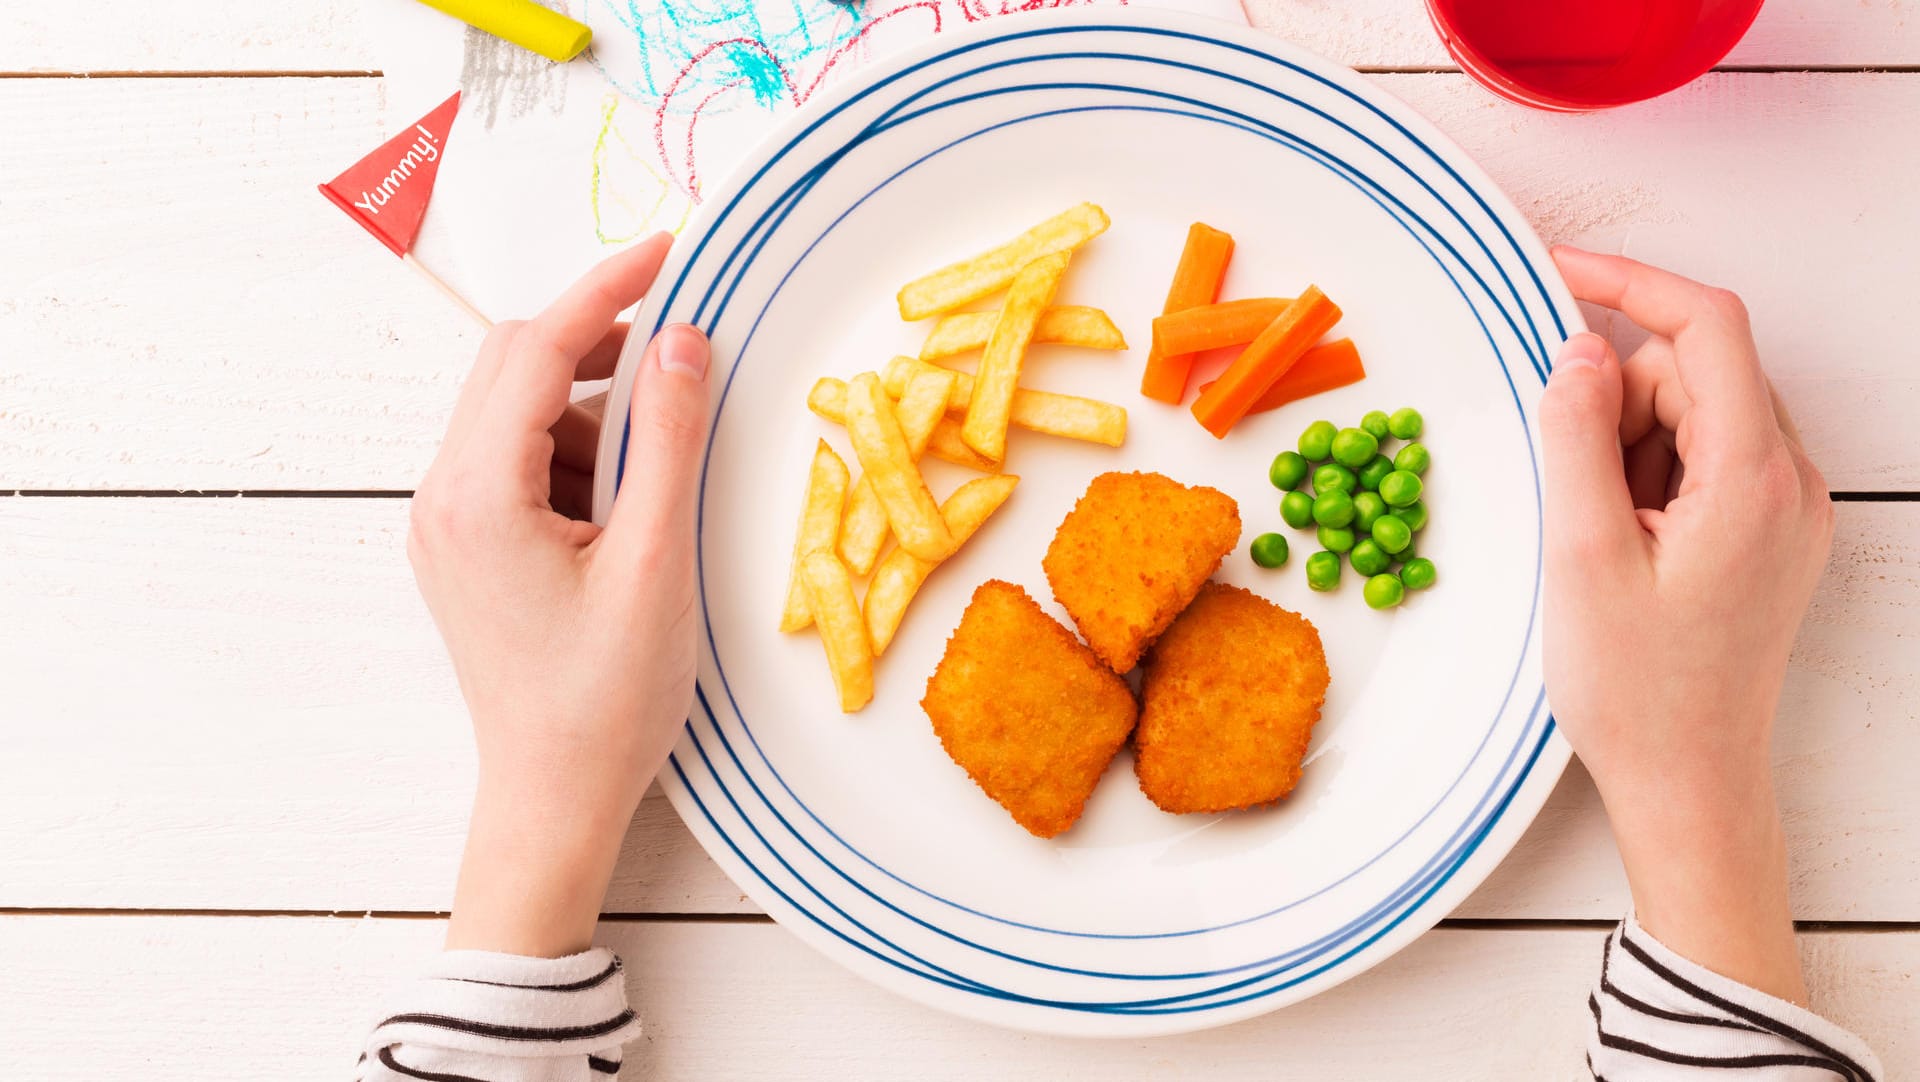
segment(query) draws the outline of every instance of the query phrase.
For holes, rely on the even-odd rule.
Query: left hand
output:
[[[634,381],[625,480],[605,528],[566,516],[589,499],[598,424],[569,401],[573,381],[609,378],[627,336],[616,315],[640,300],[659,270],[671,239],[663,233],[605,261],[533,321],[500,324],[489,334],[456,404],[444,444],[414,498],[408,550],[424,598],[446,643],[475,727],[480,781],[447,944],[535,955],[566,954],[588,946],[621,839],[645,790],[668,755],[691,705],[694,678],[694,509],[708,409],[708,342],[690,325],[667,326],[650,344]]]
[[[1653,334],[1625,363],[1595,334],[1578,334],[1563,346],[1539,405],[1545,474],[1544,670],[1553,714],[1589,770],[1610,817],[1641,926],[1668,946],[1725,976],[1791,1001],[1806,1001],[1789,904],[1786,847],[1772,781],[1771,741],[1776,709],[1795,635],[1826,561],[1835,519],[1826,486],[1763,369],[1744,306],[1734,295],[1625,258],[1558,247],[1553,255],[1575,297],[1618,310]]]

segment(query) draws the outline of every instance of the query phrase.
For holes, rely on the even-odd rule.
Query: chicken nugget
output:
[[[929,683],[922,704],[948,754],[1027,831],[1046,839],[1071,828],[1106,767],[1133,729],[1138,707],[1127,683],[1106,668],[1070,631],[1045,613],[1020,586],[992,579],[977,588]]]
[[[1319,633],[1308,620],[1244,589],[1211,582],[1153,646],[1144,670],[1144,703],[1135,737],[1137,779],[1144,794],[1163,810],[1176,813],[1222,811],[1269,803],[1287,795],[1299,781],[1301,764],[1327,693],[1329,674]]]
[[[1117,673],[1132,669],[1146,648],[1175,620],[1238,542],[1241,525],[1236,503],[1225,494],[1208,487],[1188,487],[1156,473],[1106,473],[1097,477],[1060,526],[1044,558],[1043,567],[1052,590],[1094,652]]]

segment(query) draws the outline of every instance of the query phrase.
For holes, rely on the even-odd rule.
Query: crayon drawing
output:
[[[1227,17],[1240,15],[1234,0],[539,0],[592,27],[590,50],[569,63],[556,64],[416,4],[369,0],[378,21],[392,28],[384,65],[396,103],[444,100],[455,80],[463,91],[461,114],[419,244],[442,274],[484,310],[496,314],[533,312],[609,251],[659,230],[682,231],[712,188],[783,118],[872,59],[958,28],[1041,9],[1149,3]]]
[[[622,114],[633,116],[639,109],[617,93],[609,92],[602,98],[602,115],[591,163],[591,202],[596,240],[603,245],[621,246],[636,240],[661,227],[677,233],[685,224],[692,202],[681,197],[652,163],[650,135],[636,138],[622,123]],[[677,218],[667,219],[670,206],[679,206]]]
[[[810,0],[586,0],[582,14],[597,34],[587,57],[606,85],[590,168],[594,231],[601,244],[621,244],[656,228],[678,229],[702,198],[704,183],[728,169],[775,118],[803,104],[839,71],[866,58],[878,33],[893,42],[910,42],[941,31],[947,25],[1043,7],[1066,6],[1091,0]],[[510,95],[510,107],[526,108]]]

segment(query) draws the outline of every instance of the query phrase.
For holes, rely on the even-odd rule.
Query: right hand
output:
[[[708,341],[691,325],[669,325],[649,342],[633,378],[626,477],[603,528],[563,513],[592,491],[597,422],[568,404],[576,381],[610,378],[629,331],[616,317],[647,294],[672,240],[662,233],[604,261],[531,322],[499,324],[488,336],[450,420],[447,438],[414,499],[408,549],[423,596],[445,641],[473,722],[480,767],[474,809],[448,933],[448,946],[552,957],[586,949],[634,809],[678,738],[693,700],[697,652],[695,519],[710,397]]]
[[[1795,634],[1826,561],[1834,523],[1825,485],[1760,365],[1744,307],[1736,296],[1627,259],[1560,247],[1553,255],[1576,298],[1623,312],[1654,335],[1623,364],[1598,335],[1577,334],[1562,348],[1540,405],[1546,488],[1545,669],[1553,713],[1595,780],[1614,826],[1642,925],[1670,946],[1717,970],[1790,999],[1804,999],[1786,904],[1784,850],[1771,782],[1770,746],[1774,715]]]

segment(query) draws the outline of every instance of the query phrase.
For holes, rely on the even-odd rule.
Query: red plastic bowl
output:
[[[1624,105],[1667,93],[1705,74],[1726,55],[1747,31],[1762,5],[1762,0],[1428,0],[1429,14],[1446,47],[1462,68],[1489,89],[1519,103],[1555,111],[1585,111]]]

